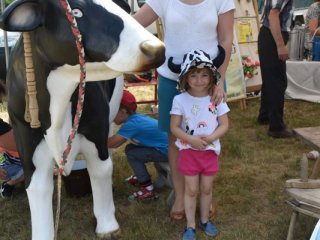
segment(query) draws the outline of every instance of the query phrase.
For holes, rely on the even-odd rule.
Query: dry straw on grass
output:
[[[214,197],[217,210],[215,221],[221,233],[215,239],[220,240],[281,240],[286,238],[290,217],[292,211],[285,201],[288,197],[285,191],[284,184],[286,179],[295,178],[299,176],[299,161],[302,153],[313,150],[297,139],[272,139],[266,135],[267,127],[258,125],[256,121],[259,103],[259,98],[247,102],[247,110],[240,110],[239,103],[235,102],[229,104],[231,111],[229,115],[230,121],[230,129],[226,136],[222,138],[221,171],[214,185]],[[114,199],[116,207],[116,215],[119,222],[124,240],[179,240],[186,222],[173,222],[168,218],[169,209],[165,201],[170,189],[160,189],[160,199],[156,201],[143,203],[127,201],[127,196],[135,189],[124,184],[123,179],[131,174],[122,147],[113,152],[114,171],[113,178]],[[70,240],[88,240],[95,239],[95,221],[92,209],[92,197],[70,198],[63,191],[62,200],[61,217],[59,239]],[[1,200],[0,240],[29,240],[31,235],[30,216],[27,198],[22,185],[14,191],[13,199]],[[319,125],[319,104],[290,100],[285,103],[285,115],[288,128],[306,127]],[[308,217],[301,216],[296,226],[295,235],[296,240],[308,240],[316,220]],[[139,98],[152,95],[152,89],[142,88],[130,89]],[[139,111],[149,111],[150,106],[139,106]],[[198,231],[198,239],[211,239]],[[149,168],[153,177],[157,176],[151,164]]]

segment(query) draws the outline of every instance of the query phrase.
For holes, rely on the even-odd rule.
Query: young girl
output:
[[[219,138],[227,132],[228,128],[228,120],[227,113],[229,109],[226,103],[222,102],[217,105],[211,102],[211,93],[217,85],[220,75],[217,70],[217,66],[210,56],[201,50],[193,50],[186,55],[181,66],[181,71],[179,77],[179,83],[182,93],[174,97],[173,104],[171,111],[171,131],[177,138],[176,144],[179,149],[178,169],[185,179],[185,191],[184,200],[187,223],[187,227],[184,232],[183,237],[184,240],[195,239],[195,229],[196,225],[195,221],[196,203],[197,193],[200,192],[200,221],[199,226],[208,236],[216,236],[218,231],[214,223],[209,220],[208,216],[212,200],[212,191],[214,178],[217,174],[219,169],[218,158],[220,151],[220,143]]]

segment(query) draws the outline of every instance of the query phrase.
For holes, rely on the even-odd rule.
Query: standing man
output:
[[[269,124],[268,135],[274,138],[289,138],[293,136],[291,131],[287,130],[283,120],[284,102],[284,96],[287,86],[286,65],[286,61],[288,58],[288,50],[286,46],[288,40],[292,16],[292,10],[293,0],[266,0],[262,20],[262,26],[259,33],[258,40],[258,48],[261,70],[262,78],[261,101],[258,119],[259,124]]]

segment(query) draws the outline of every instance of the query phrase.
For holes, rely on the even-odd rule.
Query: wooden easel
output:
[[[241,55],[248,55],[255,60],[258,60],[257,45],[257,38],[260,27],[260,22],[258,10],[258,5],[257,0],[234,0],[236,7],[235,19],[235,23],[236,27],[239,22],[247,20],[252,25],[250,26],[252,33],[251,40],[250,38],[246,41],[241,41],[244,39],[239,40],[240,51]],[[258,81],[258,84],[251,85],[246,87],[246,93],[255,92],[259,92],[261,89],[261,81],[258,80],[261,78],[261,74],[259,70],[259,75],[255,77],[255,82]],[[236,30],[241,31],[241,28]]]

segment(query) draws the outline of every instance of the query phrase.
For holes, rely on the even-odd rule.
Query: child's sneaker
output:
[[[3,198],[8,198],[12,196],[12,191],[13,193],[14,186],[9,185],[7,182],[3,182],[0,187],[0,196]]]
[[[133,200],[142,200],[140,201],[149,200],[157,199],[160,197],[155,189],[149,190],[148,191],[147,187],[140,187],[140,190],[134,193],[128,197],[128,200],[132,201]]]
[[[183,240],[196,240],[196,232],[194,228],[190,227],[188,228],[186,228],[183,234]]]
[[[218,230],[215,224],[209,220],[207,223],[201,223],[201,222],[200,220],[199,226],[205,233],[205,234],[209,236],[213,236],[213,237],[217,235],[218,234]]]
[[[131,185],[135,186],[139,186],[139,183],[137,177],[135,175],[131,175],[133,176],[130,176],[125,179],[124,180],[125,183],[129,183]]]

